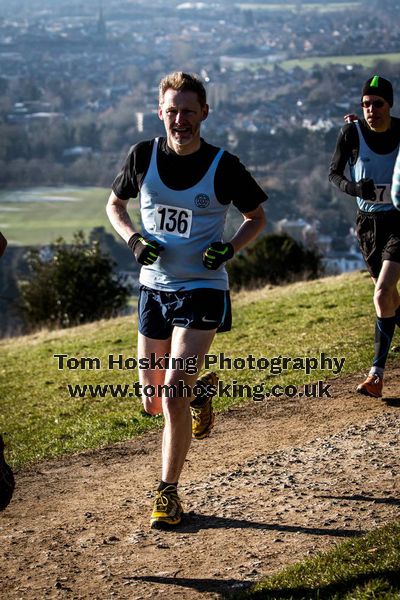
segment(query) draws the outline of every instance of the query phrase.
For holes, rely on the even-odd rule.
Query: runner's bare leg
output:
[[[138,360],[142,357],[150,357],[152,352],[157,357],[164,357],[166,353],[170,353],[170,358],[180,358],[185,359],[193,356],[197,356],[197,373],[189,374],[182,370],[169,368],[165,370],[157,369],[139,369],[139,380],[142,385],[165,385],[178,387],[180,381],[184,384],[193,387],[203,363],[205,355],[208,351],[214,337],[216,330],[200,330],[175,327],[171,338],[164,340],[156,340],[138,333]],[[162,471],[162,480],[166,482],[177,482],[180,474],[191,442],[192,432],[192,423],[190,409],[191,396],[180,398],[167,398],[166,393],[162,398],[158,396],[148,397],[142,395],[143,405],[146,411],[154,415],[164,413],[165,422],[162,447],[163,466]]]
[[[171,337],[165,340],[153,339],[145,336],[138,332],[138,360],[142,357],[149,357],[153,354],[156,358],[160,357],[164,357],[166,353],[170,353],[171,347]],[[139,381],[143,388],[148,385],[154,386],[157,391],[159,385],[163,385],[165,377],[165,369],[139,369]],[[162,397],[156,394],[155,396],[145,396],[142,390],[142,399],[144,410],[152,415],[157,415],[162,413]]]
[[[163,394],[163,410],[165,421],[162,449],[162,481],[167,482],[177,482],[181,473],[187,453],[189,449],[192,437],[192,422],[190,410],[190,403],[193,397],[179,398],[168,398]],[[204,362],[204,357],[212,343],[216,330],[200,330],[175,327],[173,331],[171,347],[171,357],[182,358],[197,356],[197,368],[199,372]],[[199,373],[187,374],[182,370],[168,369],[165,374],[165,383],[169,386],[173,385],[178,386],[179,380],[193,388]]]

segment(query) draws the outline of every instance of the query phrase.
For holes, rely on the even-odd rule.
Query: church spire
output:
[[[103,13],[103,8],[102,1],[100,0],[99,3],[99,14],[97,24],[97,36],[100,37],[105,38],[106,36],[106,26]]]

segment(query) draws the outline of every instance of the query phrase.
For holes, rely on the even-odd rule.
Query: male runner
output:
[[[382,397],[384,369],[396,323],[400,326],[400,299],[397,288],[397,284],[400,278],[400,214],[395,210],[391,198],[391,185],[395,162],[400,142],[400,119],[391,116],[390,110],[393,105],[393,88],[389,81],[376,75],[366,81],[362,89],[361,102],[364,119],[345,124],[339,134],[329,173],[329,180],[344,192],[357,198],[358,209],[357,222],[357,233],[362,253],[375,285],[374,302],[377,316],[375,330],[375,352],[372,367],[366,380],[357,387],[357,392],[368,396]],[[347,163],[350,169],[350,180],[343,175]]]
[[[227,275],[224,265],[237,251],[254,239],[265,226],[265,217],[261,204],[267,197],[236,157],[204,141],[200,136],[201,123],[207,118],[209,109],[203,84],[196,76],[176,71],[160,81],[158,115],[165,125],[166,137],[139,143],[132,147],[121,171],[114,181],[106,210],[113,226],[130,247],[137,262],[142,265],[140,276],[141,287],[138,308],[138,357],[168,357],[162,370],[139,370],[140,384],[147,385],[189,386],[192,390],[216,331],[229,331],[231,318]],[[177,483],[193,436],[199,438],[207,436],[214,422],[210,396],[206,390],[193,398],[182,392],[171,398],[166,391],[152,397],[141,394],[145,410],[152,415],[163,413],[165,421],[162,446],[162,475],[151,518],[151,526],[157,529],[176,525],[181,521],[182,507],[177,491]],[[243,223],[229,242],[222,241],[226,213],[231,202],[243,213]],[[143,233],[135,232],[127,211],[128,200],[139,194]],[[171,367],[171,358],[186,360],[196,357],[197,374],[181,366]],[[218,383],[214,373],[200,379],[206,389]]]

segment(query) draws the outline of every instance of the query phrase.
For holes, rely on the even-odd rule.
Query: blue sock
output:
[[[373,367],[377,367],[384,370],[387,357],[390,349],[390,345],[392,340],[396,323],[396,316],[385,318],[377,317],[375,329],[375,353],[373,363]]]

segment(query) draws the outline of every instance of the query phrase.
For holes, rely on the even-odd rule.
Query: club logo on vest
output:
[[[210,199],[208,195],[206,194],[199,194],[195,197],[194,201],[197,207],[200,208],[207,208],[210,204]]]

